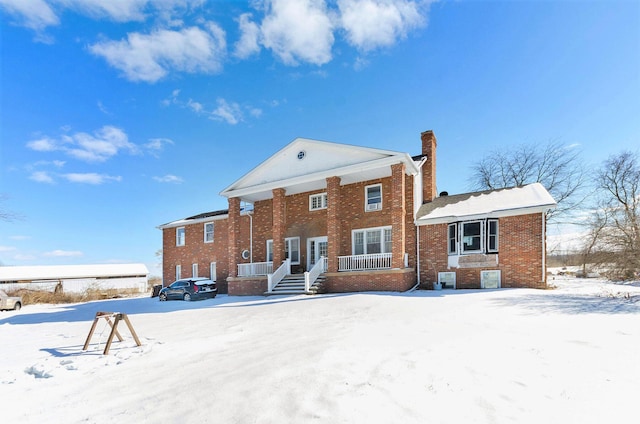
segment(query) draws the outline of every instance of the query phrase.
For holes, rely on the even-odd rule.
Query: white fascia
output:
[[[420,218],[415,221],[416,226],[432,225],[436,224],[447,223],[462,221],[467,221],[506,217],[524,215],[536,213],[545,213],[552,208],[549,204],[536,207],[516,208],[492,211],[488,213],[461,215],[455,215],[443,216],[432,218]]]
[[[315,181],[325,181],[327,178],[335,176],[341,177],[367,171],[388,167],[397,163],[405,163],[407,166],[405,172],[408,175],[414,175],[420,171],[411,157],[407,154],[403,154],[354,165],[333,169],[323,171],[296,177],[238,189],[225,189],[219,194],[227,198],[248,196],[256,193],[270,191],[274,189],[311,183]]]
[[[181,219],[157,226],[156,228],[161,230],[170,228],[174,228],[184,226],[196,224],[209,222],[213,221],[227,219],[229,214],[225,214],[223,215],[219,215],[210,217],[195,219]]]

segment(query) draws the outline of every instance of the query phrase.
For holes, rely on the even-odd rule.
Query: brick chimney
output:
[[[427,159],[422,168],[423,203],[434,201],[437,193],[436,182],[436,149],[437,143],[436,138],[432,130],[429,130],[421,133],[422,147],[422,152],[423,158],[425,155]]]

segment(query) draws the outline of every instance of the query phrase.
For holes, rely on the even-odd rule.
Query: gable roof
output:
[[[219,193],[226,198],[237,197],[250,202],[272,198],[273,188],[285,188],[288,195],[326,188],[326,177],[337,176],[341,178],[341,184],[347,184],[390,176],[391,172],[390,165],[405,162],[407,175],[417,173],[419,169],[411,156],[405,153],[301,138],[297,138],[289,144]]]
[[[133,264],[106,264],[84,265],[31,266],[8,266],[0,267],[0,281],[6,282],[17,281],[51,280],[62,279],[107,277],[130,277],[134,276],[145,277],[150,273],[144,264]]]
[[[556,207],[556,202],[544,187],[539,182],[523,186],[438,197],[431,202],[423,204],[419,209],[416,215],[416,225],[427,225],[485,218],[494,218],[543,212]]]

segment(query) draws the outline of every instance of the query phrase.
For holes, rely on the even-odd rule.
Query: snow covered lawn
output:
[[[200,302],[160,302],[149,297],[68,305],[28,305],[18,312],[0,313],[0,411],[4,423],[205,423],[638,423],[640,384],[640,284],[613,285],[602,281],[556,277],[557,289],[543,291],[530,289],[441,291],[251,298],[221,296]],[[101,321],[88,351],[81,351],[96,311],[126,312],[143,344],[137,348],[125,325],[119,327],[125,342],[114,341],[109,356],[101,355],[109,330]]]

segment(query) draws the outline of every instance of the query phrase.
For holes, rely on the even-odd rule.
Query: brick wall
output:
[[[416,282],[416,274],[414,269],[400,269],[398,270],[385,270],[365,272],[349,272],[327,273],[324,285],[326,291],[332,293],[356,292],[365,291],[404,291],[408,290],[414,286]]]
[[[447,224],[420,226],[420,280],[423,288],[432,288],[432,283],[437,280],[437,272],[456,271],[456,288],[480,288],[480,271],[487,270],[501,270],[501,287],[515,287],[546,288],[546,274],[542,269],[542,251],[543,235],[542,213],[499,218],[499,242],[498,265],[494,266],[471,268],[448,268],[447,239]]]
[[[251,296],[262,295],[267,291],[268,285],[267,277],[251,277],[253,278],[230,277],[228,280],[228,294],[234,296]]]
[[[182,269],[181,278],[187,278],[192,276],[192,264],[198,263],[198,276],[211,278],[210,271],[210,262],[216,262],[216,277],[219,293],[227,293],[227,287],[226,280],[229,274],[228,263],[228,219],[220,219],[208,222],[214,222],[214,243],[204,243],[204,222],[201,222],[185,225],[185,246],[176,246],[176,228],[163,229],[163,282],[165,286],[176,280],[175,270],[177,265],[181,265]],[[249,218],[241,215],[240,222],[239,243],[241,250],[248,247],[249,233]],[[238,262],[250,262],[241,260]]]

